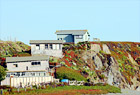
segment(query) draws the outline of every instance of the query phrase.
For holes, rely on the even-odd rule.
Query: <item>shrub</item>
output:
[[[58,68],[57,67],[56,73],[56,77],[60,79],[66,79],[73,80],[82,81],[86,81],[86,78],[84,77],[78,72],[70,68],[64,67],[65,66]]]
[[[7,68],[6,70],[4,67],[0,66],[0,82],[5,79],[6,73]]]

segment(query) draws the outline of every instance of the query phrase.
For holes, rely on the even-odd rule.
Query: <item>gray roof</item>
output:
[[[40,44],[53,43],[63,43],[63,40],[30,40],[30,44]]]
[[[45,60],[49,60],[49,56],[45,55],[47,56],[36,56],[22,57],[6,57],[6,61],[7,63],[10,62],[18,62],[31,61],[38,61]]]
[[[58,30],[54,33],[57,34],[67,34],[78,35],[82,35],[86,33],[87,32],[89,31],[85,30]]]

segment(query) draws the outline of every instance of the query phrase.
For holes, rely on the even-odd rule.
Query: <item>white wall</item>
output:
[[[36,45],[35,44],[31,44],[31,54],[34,55],[46,55],[58,57],[62,57],[63,55],[62,51],[62,46],[64,45],[60,44],[54,44],[53,45],[53,49],[48,48],[50,49],[45,49],[45,44],[40,44],[40,50],[38,49],[36,49]],[[59,45],[61,46],[60,50],[59,48]]]
[[[7,63],[7,67],[8,71],[27,71],[26,68],[28,65],[28,71],[31,70],[46,70],[46,68],[49,68],[49,64],[48,61],[40,61],[41,63],[41,65],[31,65],[31,62],[25,62],[11,63]],[[14,64],[18,64],[18,67],[14,67],[13,63]],[[32,60],[32,62],[33,62],[33,61]]]
[[[46,83],[54,82],[53,81],[53,77],[51,76],[47,76],[45,77],[15,77],[11,78],[11,82],[10,83],[10,78],[6,78],[5,80],[1,82],[1,85],[11,85],[11,87],[19,87],[20,85],[20,83],[22,83],[22,87],[26,86],[24,85],[28,86],[28,84],[31,85],[33,85],[45,82]]]

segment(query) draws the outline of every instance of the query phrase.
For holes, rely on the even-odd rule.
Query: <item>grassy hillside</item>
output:
[[[56,63],[60,63],[65,66],[65,67],[70,68],[81,73],[86,79],[95,83],[102,82],[107,82],[108,84],[115,85],[121,88],[124,88],[135,89],[140,86],[140,43],[132,42],[83,42],[75,45],[73,44],[65,44],[63,48],[63,51],[64,57],[60,59],[54,58],[55,62]]]
[[[0,41],[0,57],[10,57],[16,54],[18,54],[22,52],[29,51],[30,50],[30,46],[27,45],[22,42],[18,41],[17,42],[7,41]]]
[[[27,45],[22,42],[18,41],[17,42],[7,41],[0,41],[0,65],[3,65],[1,66],[6,67],[5,58],[5,57],[20,56],[30,56],[30,46]]]

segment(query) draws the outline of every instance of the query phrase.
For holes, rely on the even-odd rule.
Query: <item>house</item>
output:
[[[59,30],[54,33],[57,34],[57,40],[64,40],[64,42],[71,42],[76,43],[85,41],[89,41],[90,36],[88,31],[86,30]]]
[[[7,67],[8,71],[7,72],[6,79],[1,82],[2,85],[11,85],[12,87],[16,87],[20,85],[21,83],[25,85],[36,83],[50,82],[53,81],[53,77],[49,75],[51,70],[49,68],[49,56],[30,56],[28,57],[7,57],[6,59]]]
[[[58,57],[62,57],[63,53],[62,54],[63,41],[61,40],[30,40],[31,48],[31,54],[34,55],[46,55]]]

